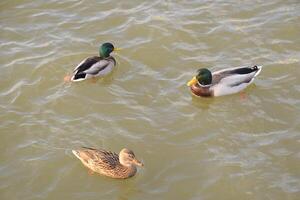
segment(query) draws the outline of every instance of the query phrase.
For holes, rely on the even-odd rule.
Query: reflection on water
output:
[[[300,192],[299,155],[299,124],[300,104],[299,69],[299,16],[300,5],[298,1],[250,1],[246,2],[176,1],[132,1],[128,2],[110,1],[52,1],[2,1],[0,5],[1,27],[0,124],[1,136],[0,193],[1,199],[178,199],[296,199]],[[186,84],[198,68],[206,67],[214,71],[224,68],[257,64],[265,66],[253,84],[245,90],[245,95],[237,94],[213,99],[192,97]],[[126,180],[115,180],[100,176],[90,176],[72,155],[70,150],[81,146],[88,146],[102,148],[117,152],[124,147],[132,149],[146,165],[133,178]],[[107,40],[124,49],[114,55],[118,64],[113,74],[94,83],[89,81],[76,84],[63,83],[63,77],[71,72],[78,63],[86,57],[98,54],[98,46]]]

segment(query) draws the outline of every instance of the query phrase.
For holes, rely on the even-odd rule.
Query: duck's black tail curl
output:
[[[245,67],[239,68],[234,70],[234,73],[239,74],[249,74],[251,73],[259,70],[258,66],[254,65],[256,66],[250,67]]]

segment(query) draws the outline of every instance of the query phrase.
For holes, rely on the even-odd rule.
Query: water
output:
[[[0,123],[1,138],[0,155],[0,198],[4,200],[25,199],[204,199],[298,199],[300,194],[300,155],[299,151],[300,79],[299,61],[300,55],[300,1],[135,1],[19,1],[7,0],[0,3],[1,26]],[[245,90],[246,98],[241,98],[240,94],[210,99],[192,97],[185,85],[199,67],[208,67],[213,70],[252,64],[263,65],[263,70],[252,85]],[[134,178],[126,180],[115,180],[96,175],[90,176],[87,171],[72,154],[70,150],[84,145],[102,148],[118,152],[123,146],[132,149],[145,165]],[[99,44],[110,41],[124,50],[114,55],[119,65],[111,75],[94,83],[88,81],[76,84],[65,84],[62,79],[85,57],[97,54]]]

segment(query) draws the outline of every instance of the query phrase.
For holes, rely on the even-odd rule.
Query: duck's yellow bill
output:
[[[197,81],[196,77],[194,77],[187,83],[187,87],[188,85],[189,87],[197,83]]]
[[[116,51],[121,51],[123,49],[119,48],[114,48],[114,51],[118,52]]]

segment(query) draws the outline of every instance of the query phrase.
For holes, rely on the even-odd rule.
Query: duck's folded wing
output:
[[[91,148],[83,147],[82,152],[84,152],[85,156],[88,160],[88,162],[94,162],[92,163],[103,167],[107,169],[114,169],[117,165],[119,162],[118,155],[115,153],[108,151],[95,149]]]
[[[73,71],[75,73],[79,73],[85,71],[91,67],[100,60],[100,57],[96,56],[92,57],[90,57],[85,59],[80,63],[77,65]]]
[[[97,62],[92,65],[91,67],[84,71],[83,72],[87,74],[95,75],[102,71],[103,70],[109,65],[109,61],[107,60],[101,60]]]
[[[254,77],[260,72],[261,68],[256,66],[252,67],[243,67],[231,68],[223,70],[218,71],[214,73],[213,74],[213,85],[220,83],[232,86],[235,86],[243,83],[247,83],[251,82]]]

